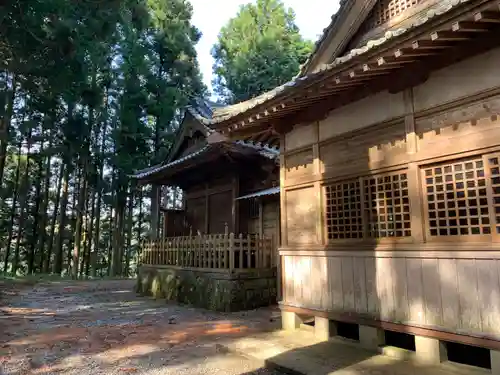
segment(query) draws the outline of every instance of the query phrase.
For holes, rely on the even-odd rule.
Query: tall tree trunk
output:
[[[70,225],[71,229],[70,233],[76,233],[77,212],[76,212],[78,193],[81,187],[81,181],[78,174],[82,172],[80,167],[75,173],[74,177],[76,181],[73,185],[71,204],[71,218]],[[69,242],[67,246],[66,261],[67,268],[66,266],[67,275],[72,275],[73,255],[74,240],[74,236],[69,237]]]
[[[7,148],[9,140],[9,133],[14,110],[14,103],[16,95],[17,87],[15,76],[13,76],[11,80],[11,88],[8,96],[8,100],[5,115],[3,119],[0,118],[0,171],[0,191],[2,187],[5,167],[7,154]]]
[[[41,217],[38,231],[37,246],[40,252],[40,262],[39,266],[40,272],[44,273],[48,273],[48,267],[49,266],[45,267],[45,262],[47,258],[50,264],[50,254],[46,254],[45,249],[45,244],[47,236],[47,226],[48,214],[47,210],[48,210],[50,187],[51,169],[51,158],[49,155],[46,162],[45,169],[44,192],[41,206],[39,211]],[[52,144],[49,141],[49,150]]]
[[[85,274],[88,278],[90,272],[90,268],[92,253],[93,230],[96,208],[95,202],[96,200],[96,193],[92,191],[92,197],[90,205],[91,209],[90,218],[87,228],[87,232],[86,251],[85,249],[86,257],[85,270]]]
[[[77,204],[76,209],[75,234],[73,248],[72,260],[73,268],[73,278],[76,279],[78,278],[79,266],[79,259],[81,252],[83,223],[85,211],[85,203],[87,192],[87,183],[86,179],[87,175],[87,158],[83,162],[83,166],[81,170]]]
[[[58,174],[58,179],[56,191],[56,199],[54,203],[54,207],[53,214],[50,227],[51,227],[50,234],[48,240],[48,245],[47,254],[44,262],[43,273],[49,273],[54,242],[55,240],[55,228],[56,228],[60,202],[61,198],[61,194],[62,184],[65,168],[64,164],[61,162],[60,170]],[[48,196],[48,190],[47,193]]]
[[[92,277],[97,277],[97,270],[99,250],[100,238],[100,229],[101,197],[102,193],[100,188],[97,193],[97,201],[95,206],[97,214],[95,221],[95,228],[93,242],[92,249],[90,257],[91,265],[91,273]]]
[[[113,240],[112,259],[111,276],[117,276],[121,274],[123,257],[123,248],[122,244],[123,232],[124,219],[126,202],[124,197],[120,196],[124,193],[120,193],[117,197],[116,214],[116,222],[113,233]]]
[[[67,213],[66,213],[69,197],[69,185],[70,169],[70,165],[66,163],[63,163],[62,167],[64,170],[62,185],[62,196],[59,215],[58,225],[58,229],[57,242],[55,248],[55,258],[53,266],[53,273],[58,274],[62,274],[63,264],[63,253],[66,224],[67,224]]]
[[[139,259],[141,255],[142,249],[142,240],[141,236],[142,236],[143,214],[142,208],[143,208],[142,204],[143,198],[143,187],[139,185],[139,212],[137,228],[137,245],[138,247],[136,257],[137,255],[136,264],[139,264]]]
[[[35,255],[38,240],[39,223],[41,220],[42,213],[40,210],[41,206],[42,194],[42,180],[43,176],[44,168],[43,160],[39,160],[39,167],[36,181],[35,204],[33,211],[34,220],[32,230],[32,238],[29,246],[28,259],[28,274],[34,273]],[[44,152],[43,151],[43,140],[40,146],[40,153]]]
[[[29,190],[29,166],[30,162],[31,142],[32,130],[30,129],[27,139],[28,146],[27,149],[26,167],[24,176],[23,177],[20,205],[20,213],[17,236],[16,241],[12,271],[13,274],[16,275],[19,266],[20,258],[20,241],[25,228],[24,229],[24,224],[26,216],[26,208],[28,200]]]
[[[109,233],[108,254],[107,263],[108,267],[107,271],[107,275],[110,276],[112,275],[112,256],[113,252],[114,236],[114,228],[116,228],[117,224],[117,211],[111,205],[110,211],[110,215],[109,222],[110,220],[109,229]]]
[[[134,190],[131,186],[130,191],[128,205],[127,222],[126,226],[127,230],[127,242],[125,248],[126,253],[125,254],[125,264],[123,276],[128,277],[130,276],[130,266],[131,250],[133,230],[133,208],[134,194]]]
[[[13,236],[14,228],[14,224],[16,216],[16,208],[18,199],[19,187],[19,182],[21,166],[21,157],[22,143],[20,143],[18,148],[17,159],[17,165],[15,175],[15,182],[13,194],[12,207],[11,211],[10,224],[8,233],[8,237],[6,245],[6,250],[4,262],[4,270],[3,268],[4,273],[7,273],[8,269],[9,260],[11,247]]]

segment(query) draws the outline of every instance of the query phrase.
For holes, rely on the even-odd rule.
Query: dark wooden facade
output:
[[[187,112],[176,141],[167,160],[163,164],[137,172],[136,177],[140,182],[163,186],[176,187],[182,191],[183,204],[175,209],[167,206],[160,208],[164,228],[162,232],[163,237],[233,233],[266,235],[277,240],[279,236],[279,191],[259,197],[251,197],[252,193],[256,193],[279,185],[279,150],[262,144],[231,141],[226,139],[212,129],[201,124],[191,113]],[[164,196],[163,202],[169,202],[169,198]]]

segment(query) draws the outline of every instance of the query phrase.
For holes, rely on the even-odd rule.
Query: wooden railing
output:
[[[272,239],[251,235],[219,234],[221,235],[202,235],[166,238],[162,240],[147,241],[142,244],[141,263],[145,265],[175,266],[180,267],[222,271],[226,270],[229,272],[246,269],[269,269],[276,265],[276,255]]]

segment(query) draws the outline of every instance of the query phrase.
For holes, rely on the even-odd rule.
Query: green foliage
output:
[[[305,62],[312,49],[312,43],[302,38],[296,25],[294,12],[290,9],[286,9],[281,0],[258,0],[256,4],[249,4],[242,6],[237,16],[229,21],[220,31],[217,44],[213,47],[212,54],[215,60],[214,69],[215,76],[214,87],[218,95],[227,103],[240,102],[254,97],[286,82],[293,78],[298,72],[301,64]]]
[[[0,161],[6,161],[0,171],[0,268],[13,274],[46,273],[53,269],[59,274],[69,272],[81,259],[83,268],[89,267],[91,257],[95,257],[94,271],[121,274],[120,263],[137,255],[137,244],[148,231],[147,189],[135,186],[128,177],[133,171],[157,162],[172,140],[166,136],[177,126],[182,109],[192,95],[204,94],[194,47],[201,34],[191,23],[192,8],[187,1],[133,0],[14,0],[0,3],[0,123],[7,124],[8,134],[0,142]],[[126,221],[127,202],[131,200],[131,221]],[[113,273],[108,269],[115,257],[120,258]],[[126,249],[122,238],[130,239]],[[134,261],[129,259],[127,267],[133,267]]]

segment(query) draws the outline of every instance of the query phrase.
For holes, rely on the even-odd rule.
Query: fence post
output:
[[[251,269],[252,268],[252,251],[251,236],[249,233],[247,236],[247,268]]]
[[[243,236],[240,232],[239,237],[239,268],[242,269],[244,268],[244,243]]]
[[[232,232],[229,237],[229,267],[230,273],[233,273],[235,266],[235,248],[234,233]],[[226,233],[224,240],[227,244],[227,235]]]

